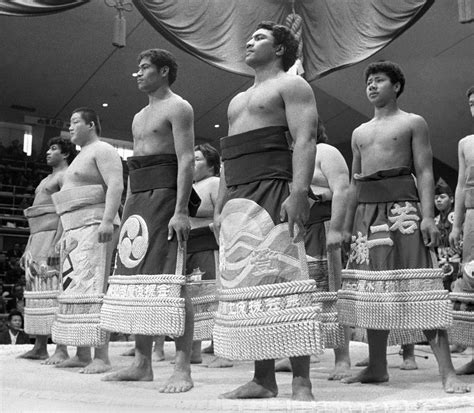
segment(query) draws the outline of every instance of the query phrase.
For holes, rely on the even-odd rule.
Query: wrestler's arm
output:
[[[328,182],[329,187],[332,193],[332,200],[330,225],[327,237],[327,246],[328,250],[336,249],[341,246],[342,236],[346,207],[346,197],[349,184],[349,173],[347,165],[341,153],[335,148],[329,145],[322,144],[325,146],[320,146],[318,150],[321,161],[321,169]],[[321,154],[321,148],[325,152]]]
[[[48,254],[48,265],[54,266],[55,265],[59,265],[59,250],[60,252],[59,242],[62,236],[63,231],[62,222],[60,218],[58,221],[58,226]],[[65,170],[57,173],[57,186],[58,192],[62,188],[64,181],[64,176]]]
[[[466,137],[458,143],[458,179],[455,192],[454,219],[452,230],[449,236],[449,240],[451,247],[457,250],[459,249],[463,224],[465,217],[465,173],[466,167],[464,155],[464,145],[466,141]]]
[[[190,228],[188,205],[192,187],[194,163],[194,117],[193,110],[190,104],[184,100],[176,104],[176,110],[171,111],[170,121],[173,134],[175,149],[178,161],[177,190],[177,199],[174,214],[169,223],[168,228],[168,240],[172,239],[174,230],[176,234],[179,245],[182,246],[182,243],[187,240],[189,234]]]
[[[283,202],[280,215],[282,220],[288,218],[289,231],[291,238],[295,236],[294,227],[295,223],[299,228],[299,233],[302,237],[304,233],[304,226],[309,216],[308,191],[311,183],[315,165],[316,147],[315,141],[317,128],[318,116],[315,99],[312,89],[306,81],[298,76],[288,76],[282,84],[280,93],[283,99],[288,127],[294,143],[293,150],[293,178],[290,196]]]
[[[99,242],[104,243],[112,240],[113,232],[113,222],[119,208],[123,189],[123,177],[122,164],[119,155],[112,146],[106,144],[99,146],[95,154],[95,159],[98,170],[106,186],[105,205],[103,217],[100,225],[98,229],[99,238]]]
[[[434,222],[434,180],[432,168],[432,151],[429,136],[428,127],[425,120],[420,116],[411,114],[411,122],[412,132],[412,150],[414,166],[417,179],[417,186],[421,205],[422,219],[420,226],[424,242],[427,247],[434,247],[438,244],[439,232]]]
[[[353,175],[361,173],[361,155],[358,146],[358,136],[360,132],[360,128],[356,128],[353,133],[351,140],[351,145],[353,157],[352,164],[350,181],[346,197],[345,209],[346,209],[344,221],[343,234],[343,242],[350,244],[352,233],[354,217],[357,205],[356,187]]]

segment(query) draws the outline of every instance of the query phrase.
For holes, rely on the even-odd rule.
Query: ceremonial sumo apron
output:
[[[277,126],[259,129],[220,139],[227,187],[225,203],[221,216],[222,221],[219,240],[220,252],[219,305],[214,326],[214,347],[216,355],[233,360],[259,360],[308,355],[318,353],[322,348],[320,329],[321,304],[315,300],[314,294],[317,290],[315,281],[309,278],[308,269],[303,241],[296,243],[290,238],[287,223],[280,223],[280,210],[282,203],[289,195],[289,184],[292,178],[292,157],[286,134],[286,128]]]
[[[174,213],[176,204],[177,184],[177,157],[171,154],[139,156],[128,157],[128,161],[131,193],[127,198],[124,208],[114,274],[110,279],[102,310],[101,324],[105,330],[130,334],[180,336],[184,334],[185,311],[185,301],[182,297],[182,287],[185,283],[184,268],[185,255],[183,250],[179,249],[175,235],[172,241],[168,241],[168,224]]]
[[[52,196],[57,212],[60,216],[63,229],[60,252],[61,292],[58,299],[59,303],[59,310],[52,329],[52,339],[57,343],[66,345],[99,347],[106,344],[107,335],[105,331],[100,328],[100,312],[108,276],[107,272],[108,262],[111,258],[113,246],[112,242],[104,243],[98,243],[98,229],[102,220],[105,207],[105,192],[102,185],[88,185],[59,191]],[[117,215],[113,224],[117,229],[119,222]]]
[[[449,296],[453,302],[453,325],[449,333],[449,337],[451,342],[470,346],[474,346],[474,167],[472,166],[467,170],[465,193],[465,204],[466,210],[463,228],[463,234],[462,277],[456,281],[453,291]]]
[[[24,213],[29,222],[30,235],[24,255],[24,262],[26,283],[24,316],[25,332],[31,335],[50,335],[52,326],[58,308],[57,298],[59,293],[59,263],[52,263],[49,256],[57,232],[59,219],[53,204],[33,206],[25,209]]]
[[[444,329],[452,323],[448,297],[442,283],[442,270],[434,267],[430,252],[424,245],[419,226],[422,218],[418,204],[418,195],[414,180],[408,168],[398,168],[385,171],[381,171],[365,177],[355,176],[356,182],[358,204],[355,215],[348,269],[342,271],[342,288],[338,294],[339,321],[345,325],[377,330],[392,330],[391,344],[415,342],[419,339],[424,340],[420,330]]]

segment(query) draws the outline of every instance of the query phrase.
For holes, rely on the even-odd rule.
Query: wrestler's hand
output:
[[[60,258],[59,252],[56,247],[56,244],[53,244],[50,248],[47,254],[47,265],[53,267],[57,267],[59,266]]]
[[[452,249],[453,249],[458,252],[460,251],[461,233],[462,233],[461,229],[453,227],[451,232],[449,235],[449,243]]]
[[[25,264],[26,260],[25,253],[23,253],[19,261],[19,265],[22,270],[25,270]]]
[[[326,241],[326,247],[328,251],[332,251],[341,248],[342,244],[342,233],[339,231],[335,231],[330,229],[327,234]]]
[[[102,221],[98,229],[98,242],[101,243],[105,243],[111,241],[113,236],[114,229],[113,222],[106,222]]]
[[[181,213],[175,213],[169,222],[168,227],[168,241],[171,241],[173,238],[173,233],[176,233],[177,240],[180,248],[184,248],[184,243],[187,241],[191,227],[189,217],[187,214]]]
[[[423,218],[420,225],[420,230],[422,234],[423,240],[426,247],[432,248],[437,246],[439,242],[439,231],[436,226],[433,218]]]
[[[305,227],[304,226],[309,217],[309,204],[307,192],[301,191],[292,191],[289,196],[282,204],[280,212],[280,218],[282,222],[288,219],[289,233],[290,237],[296,242],[303,239],[305,231]],[[295,236],[294,226],[298,226],[298,240]]]

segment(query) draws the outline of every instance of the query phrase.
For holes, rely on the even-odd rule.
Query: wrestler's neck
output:
[[[374,119],[380,119],[392,116],[398,114],[400,111],[398,104],[396,100],[390,100],[382,104],[376,105],[374,105]]]
[[[50,175],[54,175],[65,170],[68,166],[68,164],[66,160],[64,160],[59,163],[59,164],[52,167],[52,174]]]
[[[170,88],[169,85],[161,85],[161,86],[153,91],[148,93],[149,101],[149,105],[153,105],[154,103],[158,103],[162,101],[166,100],[173,96],[174,94]]]
[[[254,82],[254,86],[258,86],[259,84],[263,83],[268,80],[273,79],[285,73],[281,65],[281,61],[274,61],[264,64],[258,66],[254,66],[253,68],[255,72]]]
[[[91,134],[87,139],[87,140],[80,145],[82,150],[100,141],[100,139],[98,135],[94,133],[95,134]]]

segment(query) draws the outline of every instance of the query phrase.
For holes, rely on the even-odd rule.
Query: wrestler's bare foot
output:
[[[456,369],[456,374],[459,375],[469,375],[474,374],[474,359],[472,360],[458,369]]]
[[[352,376],[350,369],[351,367],[349,362],[345,360],[337,362],[336,361],[333,371],[329,374],[328,379],[329,380],[333,380],[335,381],[344,379]]]
[[[401,370],[417,370],[418,368],[416,361],[415,361],[414,357],[410,357],[405,359],[404,359],[400,367]]]
[[[294,377],[292,383],[292,400],[301,401],[315,401],[314,397],[312,393],[312,388],[310,380],[306,378],[298,377]]]
[[[134,347],[130,349],[122,353],[121,352],[121,356],[130,356],[134,357],[135,355],[135,349]]]
[[[56,366],[54,367],[61,368],[68,368],[81,367],[85,367],[89,364],[91,363],[92,359],[90,358],[81,358],[76,355],[76,356],[73,357],[65,360],[64,361],[54,365]]]
[[[467,348],[467,346],[459,344],[455,344],[451,346],[450,347],[450,352],[454,354],[455,353],[463,353]]]
[[[292,372],[292,369],[290,361],[288,358],[283,358],[285,359],[278,360],[275,364],[275,372]]]
[[[209,368],[226,368],[233,367],[233,362],[228,359],[216,356],[207,366]]]
[[[355,363],[355,366],[358,367],[367,367],[369,364],[369,359],[368,357],[360,361]]]
[[[165,393],[177,393],[186,392],[193,388],[193,382],[190,374],[190,370],[175,370],[171,377],[168,380],[165,385],[160,388],[158,392]]]
[[[62,345],[57,345],[56,348],[55,352],[51,357],[46,360],[42,362],[42,364],[47,365],[56,365],[61,363],[69,359],[69,356],[67,351],[67,347]]]
[[[367,367],[355,376],[343,378],[340,383],[352,384],[353,383],[377,383],[388,382],[389,378],[388,372],[387,372],[386,368],[375,368]]]
[[[100,380],[105,381],[153,381],[153,373],[151,365],[145,366],[146,365],[139,366],[135,364],[127,368],[122,369],[118,371],[105,376]]]
[[[156,362],[162,361],[166,360],[165,359],[164,351],[160,351],[155,348],[152,355],[152,360]]]
[[[111,368],[110,362],[106,363],[104,360],[98,359],[94,359],[91,363],[86,366],[86,367],[79,370],[79,373],[88,374],[98,374],[106,372],[110,370]]]
[[[471,387],[468,384],[464,383],[457,378],[455,374],[449,374],[442,380],[444,389],[446,393],[466,393],[471,391]]]
[[[46,349],[42,348],[33,348],[33,349],[29,351],[18,356],[17,358],[29,359],[34,360],[44,360],[48,359],[49,355]]]
[[[276,383],[271,389],[267,388],[253,380],[245,384],[230,392],[219,395],[219,398],[224,399],[239,399],[262,398],[275,398],[278,394],[278,389]]]

